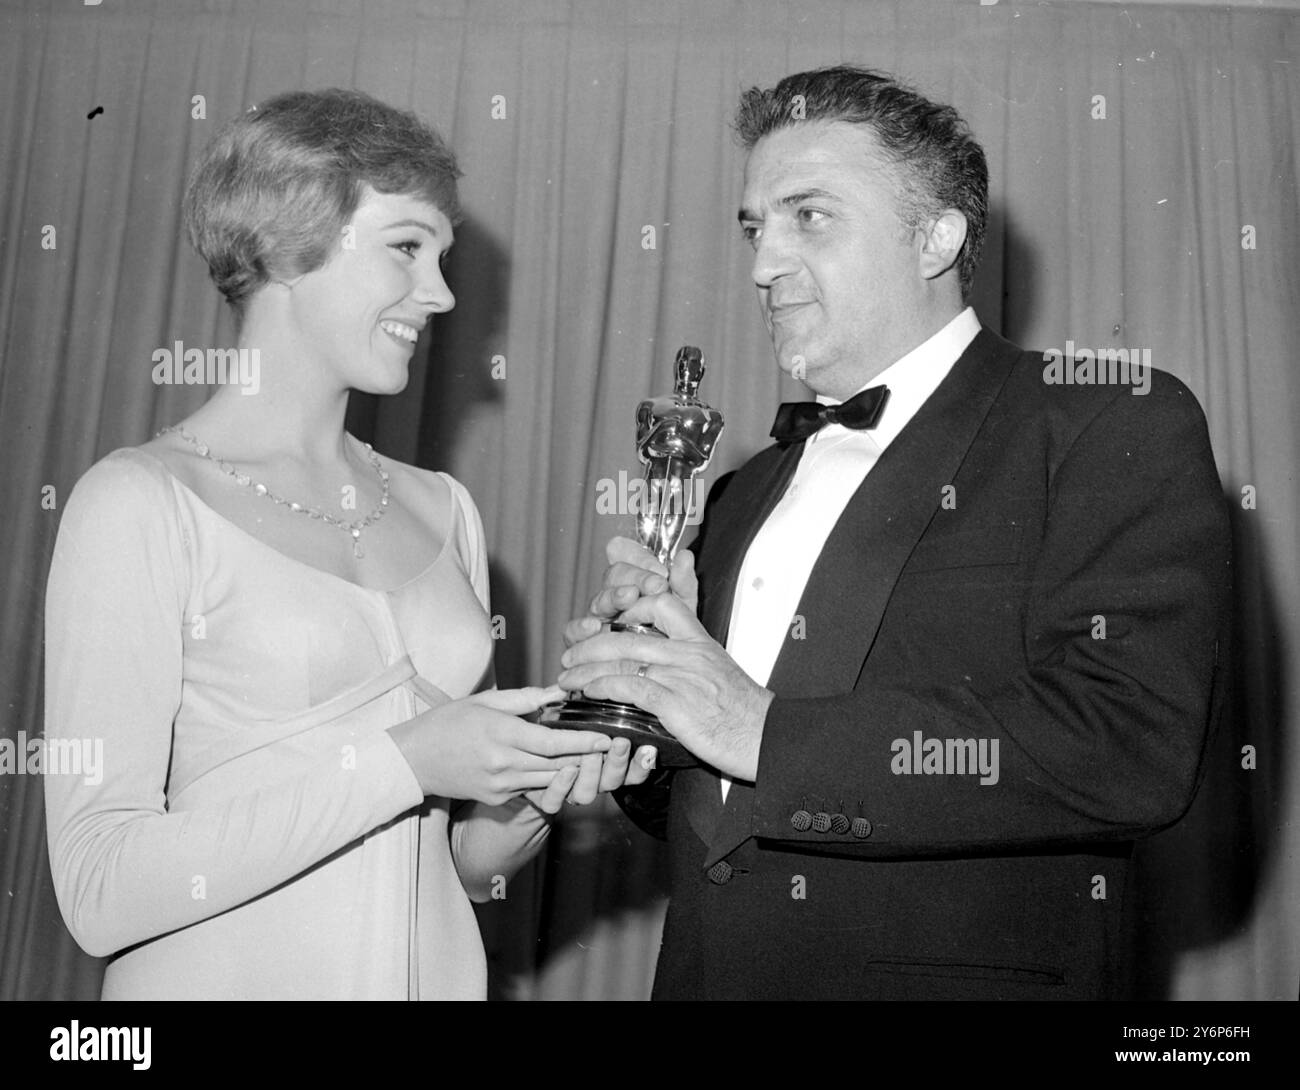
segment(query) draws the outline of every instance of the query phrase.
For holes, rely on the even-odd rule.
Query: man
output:
[[[740,223],[755,252],[753,276],[779,366],[808,384],[822,406],[782,407],[771,446],[714,487],[693,554],[680,555],[670,575],[634,543],[616,539],[594,616],[570,623],[562,686],[646,707],[703,762],[620,792],[627,813],[671,843],[671,897],[654,991],[657,998],[887,998],[1074,999],[1124,996],[1129,981],[1123,922],[1126,873],[1134,839],[1176,822],[1193,798],[1226,654],[1230,530],[1201,409],[1178,379],[1149,369],[1137,381],[1060,385],[1042,353],[1025,353],[984,328],[965,306],[985,226],[988,176],[982,151],[956,113],[875,72],[841,66],[797,75],[744,96],[736,124],[748,152]],[[617,615],[658,625],[670,638],[597,633],[599,618]]]

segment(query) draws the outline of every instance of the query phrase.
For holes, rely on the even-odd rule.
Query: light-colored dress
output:
[[[283,555],[223,518],[143,450],[123,449],[97,463],[76,486],[62,518],[46,595],[46,739],[78,739],[88,755],[102,741],[102,767],[95,775],[46,774],[50,858],[60,908],[76,939],[92,955],[114,955],[104,980],[103,998],[348,999],[484,998],[486,959],[472,908],[453,861],[460,824],[450,825],[448,801],[428,798],[385,729],[426,709],[441,693],[456,699],[479,689],[492,656],[485,552],[479,518],[467,491],[448,476],[455,527],[428,569],[392,592],[366,589]]]

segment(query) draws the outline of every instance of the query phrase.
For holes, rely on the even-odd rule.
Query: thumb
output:
[[[692,640],[709,639],[707,632],[697,619],[692,609],[672,592],[665,592],[658,595],[643,597],[621,615],[620,620],[626,623],[652,625],[671,638]]]
[[[698,592],[698,583],[694,568],[694,553],[689,550],[684,550],[673,558],[670,581],[671,590],[694,610]]]
[[[486,690],[473,695],[467,699],[481,706],[510,715],[524,715],[535,711],[544,704],[564,698],[564,690],[555,685],[550,687],[531,687],[503,690]]]

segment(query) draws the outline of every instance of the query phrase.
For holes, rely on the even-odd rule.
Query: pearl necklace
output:
[[[382,466],[370,443],[363,444],[370,462],[380,480],[382,490],[378,505],[365,519],[346,522],[316,507],[308,507],[286,499],[226,461],[212,454],[208,446],[180,425],[162,428],[158,435],[175,432],[192,445],[198,454],[212,462],[241,486],[251,488],[257,495],[264,496],[277,504],[313,519],[324,521],[342,529],[351,536],[354,556],[358,559],[365,558],[361,540],[362,531],[377,522],[383,515],[389,504],[390,494],[389,475]]]

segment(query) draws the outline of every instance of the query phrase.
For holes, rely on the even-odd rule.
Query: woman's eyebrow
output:
[[[434,226],[426,222],[414,219],[403,219],[385,225],[384,229],[413,226],[423,229],[433,237],[438,237],[438,231]]]

